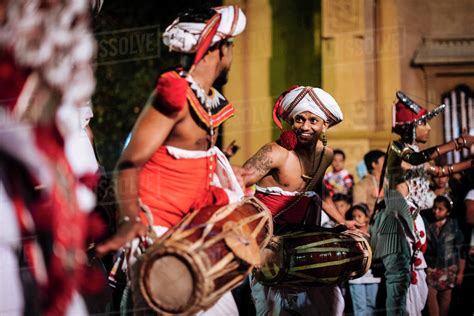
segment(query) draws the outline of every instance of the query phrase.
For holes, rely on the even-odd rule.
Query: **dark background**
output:
[[[94,117],[91,121],[91,126],[94,136],[97,153],[101,163],[107,171],[111,171],[114,167],[122,149],[126,138],[152,90],[156,79],[159,73],[168,68],[178,65],[179,61],[175,55],[169,53],[166,46],[162,44],[160,33],[173,21],[178,14],[189,8],[205,5],[214,6],[221,5],[221,1],[194,1],[188,0],[160,1],[138,0],[133,1],[116,0],[105,1],[101,10],[93,19],[93,28],[98,44],[96,71],[96,88],[93,98],[93,105]],[[141,49],[137,45],[137,38],[151,38],[154,43],[146,49]],[[118,48],[118,43],[125,44]]]

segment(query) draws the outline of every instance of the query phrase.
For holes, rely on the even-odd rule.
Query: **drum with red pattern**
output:
[[[336,229],[315,228],[311,231],[297,231],[273,237],[264,251],[264,264],[254,271],[254,275],[261,284],[272,286],[317,286],[335,284],[348,280],[357,278],[365,274],[370,267],[372,254],[369,243],[362,233],[348,230],[340,232]]]

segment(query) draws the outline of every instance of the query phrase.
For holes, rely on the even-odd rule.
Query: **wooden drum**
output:
[[[155,312],[173,314],[191,314],[210,307],[226,292],[238,285],[256,265],[261,264],[261,252],[269,242],[273,232],[271,213],[262,203],[252,196],[240,202],[221,207],[207,207],[189,214],[174,228],[169,231],[146,250],[145,254],[138,259],[139,287],[145,301]]]
[[[333,229],[315,228],[311,231],[297,231],[282,235],[273,237],[269,244],[264,251],[265,263],[254,271],[254,275],[260,283],[270,286],[317,286],[335,284],[348,280],[357,278],[365,274],[370,267],[372,254],[368,240],[360,232],[347,230],[342,232]]]

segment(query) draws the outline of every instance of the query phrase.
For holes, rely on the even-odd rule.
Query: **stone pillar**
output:
[[[234,58],[229,77],[229,81],[224,89],[224,93],[235,107],[236,111],[235,117],[226,122],[224,127],[223,144],[225,148],[233,139],[240,148],[236,156],[231,159],[233,164],[242,164],[250,157],[264,144],[272,140],[272,131],[271,114],[273,101],[270,92],[270,78],[269,71],[272,48],[272,38],[271,9],[269,0],[243,0],[239,1],[224,1],[225,5],[235,4],[239,5],[247,16],[247,26],[245,31],[235,39]]]
[[[344,115],[344,121],[328,133],[329,145],[333,148],[339,148],[345,151],[347,155],[346,167],[355,174],[355,165],[362,160],[365,153],[372,149],[378,149],[385,150],[390,138],[391,120],[391,102],[400,83],[400,77],[397,65],[399,64],[398,37],[396,10],[390,11],[395,5],[394,0],[378,1],[376,6],[375,0],[322,0],[322,67],[323,71],[322,82],[323,88],[334,96],[340,105]],[[388,27],[377,27],[383,23],[387,23]]]

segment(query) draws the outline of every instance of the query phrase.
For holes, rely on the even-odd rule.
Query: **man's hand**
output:
[[[346,220],[344,224],[349,230],[355,230],[359,229],[360,226],[359,225],[356,221],[352,220]]]
[[[254,171],[246,169],[245,169],[242,167],[234,165],[232,165],[232,168],[235,175],[239,184],[244,192],[245,192],[246,188],[245,184],[246,182],[246,178],[250,176],[254,173]]]
[[[96,247],[96,253],[98,257],[101,257],[112,251],[116,251],[126,245],[126,243],[132,240],[137,237],[142,237],[147,235],[147,228],[142,222],[136,221],[128,221],[130,222],[125,222],[120,226],[115,235],[108,240],[101,244]]]
[[[235,144],[236,142],[234,139],[223,151],[223,152],[228,159],[229,159],[236,154],[240,147]]]

